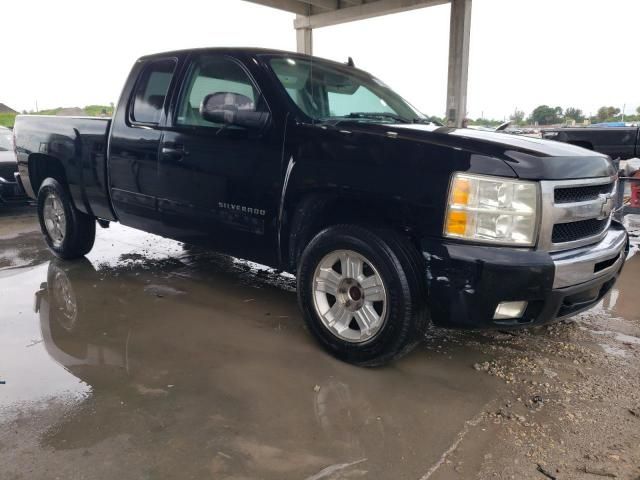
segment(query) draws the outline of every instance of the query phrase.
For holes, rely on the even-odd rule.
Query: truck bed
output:
[[[639,131],[638,127],[566,127],[564,128],[556,128],[544,129],[542,133],[542,138],[568,143],[609,155],[613,159],[619,159],[624,160],[632,158],[638,155],[638,151]]]
[[[18,167],[27,195],[36,198],[40,183],[48,176],[65,178],[77,209],[96,217],[111,220],[115,219],[109,200],[106,158],[107,140],[111,122],[111,118],[91,117],[67,117],[32,115],[21,115],[16,118],[15,126]]]

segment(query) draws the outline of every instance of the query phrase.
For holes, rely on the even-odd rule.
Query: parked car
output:
[[[541,138],[568,143],[609,155],[613,159],[625,160],[640,156],[640,130],[638,127],[616,126],[594,126],[590,127],[569,127],[563,128],[543,129]]]
[[[226,48],[177,51],[143,57],[136,62],[126,83],[113,119],[18,116],[15,127],[20,175],[30,196],[37,199],[41,229],[52,252],[65,259],[78,258],[92,250],[97,223],[104,227],[113,221],[296,273],[299,304],[310,331],[323,346],[339,358],[360,365],[381,365],[408,351],[431,324],[467,328],[526,327],[565,318],[594,305],[611,289],[625,261],[628,239],[625,229],[611,217],[617,172],[608,156],[570,145],[494,132],[436,126],[381,81],[356,67],[298,54],[271,50]]]
[[[4,127],[0,127],[0,204],[17,199],[24,198],[24,191],[16,180],[18,170],[16,156],[14,151],[13,138],[13,132],[9,129]]]

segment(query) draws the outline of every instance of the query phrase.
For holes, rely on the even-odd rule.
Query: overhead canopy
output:
[[[294,24],[297,34],[297,48],[300,53],[313,54],[313,29],[421,8],[450,3],[451,8],[448,81],[447,88],[446,115],[448,124],[462,126],[466,113],[467,79],[469,56],[471,10],[472,0],[245,0],[255,3],[279,9],[296,14]]]
[[[294,13],[305,18],[298,18],[295,22],[295,28],[317,28],[390,14],[397,13],[419,8],[449,3],[449,0],[247,0],[252,2]]]

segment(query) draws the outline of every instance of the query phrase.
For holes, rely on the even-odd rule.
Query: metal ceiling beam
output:
[[[310,16],[297,17],[293,24],[296,29],[311,29],[329,26],[354,21],[421,8],[449,3],[450,0],[379,0],[371,2],[344,8],[336,10],[314,14]]]
[[[302,1],[296,0],[244,0],[250,2],[282,10],[301,15],[308,15],[309,11],[309,7],[308,3]]]
[[[339,9],[341,5],[339,0],[245,0],[247,1],[282,10],[297,14],[310,15],[317,12],[312,8],[318,8],[325,11],[330,11]],[[348,5],[358,5],[362,3],[362,0],[344,0],[342,1]]]
[[[472,0],[451,0],[449,53],[446,114],[448,126],[462,127],[467,113],[467,93],[471,22]]]
[[[338,0],[308,0],[304,2],[316,7],[326,10],[335,10],[339,8],[339,4]]]
[[[313,54],[313,29],[296,29],[296,42],[297,52],[309,55]]]

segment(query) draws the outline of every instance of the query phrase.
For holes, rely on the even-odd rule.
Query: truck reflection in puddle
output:
[[[379,478],[391,478],[401,462],[403,472],[418,478],[441,454],[468,418],[474,417],[495,394],[496,385],[469,368],[476,359],[470,354],[447,359],[429,352],[417,352],[392,367],[372,370],[353,367],[333,359],[320,350],[304,332],[292,292],[271,286],[270,280],[248,288],[233,258],[191,261],[188,252],[162,266],[160,262],[94,267],[88,260],[70,263],[52,261],[36,299],[44,343],[50,356],[75,376],[92,387],[92,394],[43,435],[42,446],[60,450],[83,448],[99,455],[106,441],[145,460],[145,473],[157,468],[183,476],[224,478],[241,472],[247,478],[308,478],[328,468],[341,469],[357,477],[367,472]]]

